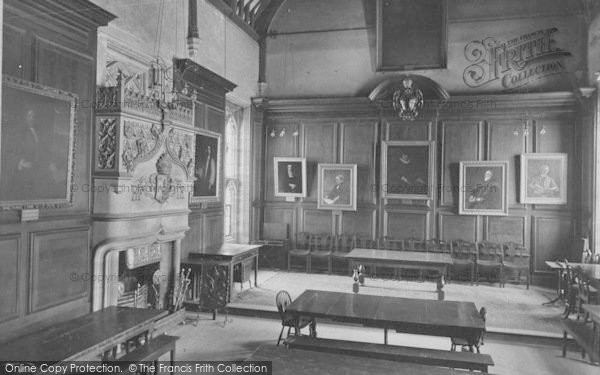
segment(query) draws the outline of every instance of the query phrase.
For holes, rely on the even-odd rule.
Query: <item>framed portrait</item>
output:
[[[531,153],[527,154],[522,154],[520,160],[520,203],[529,204],[549,204],[562,205],[567,203],[567,154],[561,153]]]
[[[72,201],[72,183],[75,143],[75,111],[77,100],[77,95],[45,86],[11,77],[3,76],[2,109],[2,118],[0,127],[0,209],[19,209],[27,207],[58,207],[69,206]]]
[[[460,183],[459,188],[459,214],[464,215],[474,215],[503,216],[508,215],[508,161],[462,161],[460,164],[459,179]]]
[[[219,201],[220,197],[220,181],[221,159],[221,134],[203,129],[195,129],[195,153],[194,176],[195,178],[191,200],[192,203],[212,202]]]
[[[392,1],[377,0],[376,5],[377,71],[404,71],[422,69],[438,69],[447,67],[447,0],[396,0]]]
[[[306,197],[307,193],[306,159],[298,157],[274,157],[274,189],[276,197]]]
[[[412,199],[433,199],[434,150],[435,150],[433,142],[427,141],[384,141],[382,147],[382,197],[387,198]]]
[[[356,192],[357,186],[357,164],[318,164],[318,209],[343,210],[356,211],[357,207],[357,196]]]

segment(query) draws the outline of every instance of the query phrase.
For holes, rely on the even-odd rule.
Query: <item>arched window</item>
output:
[[[238,160],[237,162],[238,152],[238,141],[237,122],[235,116],[232,114],[227,116],[227,119],[225,129],[225,178],[235,178],[237,175],[237,169]]]
[[[227,101],[226,106],[226,120],[224,132],[224,182],[225,186],[224,193],[224,232],[224,239],[227,241],[237,241],[244,240],[244,233],[248,232],[243,227],[247,221],[244,217],[249,215],[249,209],[241,198],[246,192],[242,191],[242,187],[248,185],[241,182],[248,174],[247,170],[249,166],[250,155],[242,155],[242,150],[250,149],[242,142],[250,142],[241,134],[250,127],[243,122],[249,120],[243,115],[248,114],[243,108]]]
[[[225,191],[224,204],[224,235],[225,239],[234,239],[236,222],[236,218],[238,214],[236,208],[237,188],[235,180],[229,180],[226,187]]]

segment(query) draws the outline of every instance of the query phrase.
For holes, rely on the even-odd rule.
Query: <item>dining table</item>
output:
[[[444,301],[337,292],[310,289],[305,291],[286,307],[286,312],[292,313],[298,323],[301,317],[315,319],[321,319],[333,322],[357,324],[367,327],[380,328],[384,330],[384,344],[388,344],[388,331],[393,330],[403,333],[460,338],[475,346],[485,331],[485,322],[479,313],[474,303],[465,301]],[[300,333],[300,328],[295,331]]]

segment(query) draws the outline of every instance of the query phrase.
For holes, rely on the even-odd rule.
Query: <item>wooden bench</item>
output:
[[[581,321],[576,321],[568,319],[565,319],[561,321],[564,330],[562,348],[563,352],[562,354],[564,358],[566,356],[567,344],[568,343],[567,336],[570,335],[578,344],[582,350],[582,358],[585,358],[585,354],[588,354],[590,362],[600,362],[600,354],[594,350],[594,332],[591,324]]]
[[[317,338],[306,336],[291,336],[285,342],[289,348],[325,352],[378,359],[446,367],[475,370],[481,371],[487,374],[488,366],[493,366],[494,363],[490,355],[470,352],[457,352],[441,350],[388,345],[340,340]]]
[[[160,357],[170,351],[170,364],[174,366],[175,356],[176,342],[179,338],[178,336],[162,335],[149,340],[143,345],[128,353],[118,359],[120,361],[131,363],[135,363],[152,361],[156,367]]]

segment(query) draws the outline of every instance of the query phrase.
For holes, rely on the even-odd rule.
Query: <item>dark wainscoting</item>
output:
[[[439,238],[445,240],[462,239],[470,241],[514,241],[528,245],[533,253],[531,267],[538,284],[549,282],[552,273],[546,269],[544,261],[560,258],[576,259],[579,255],[573,244],[582,231],[580,220],[581,182],[589,183],[589,179],[582,179],[581,161],[583,156],[577,152],[582,136],[581,123],[587,112],[571,93],[555,92],[549,93],[451,97],[449,102],[438,110],[426,110],[413,122],[400,121],[387,106],[377,107],[366,98],[265,99],[255,102],[253,118],[256,129],[261,129],[261,139],[253,143],[261,148],[252,151],[264,157],[253,186],[264,187],[253,203],[255,236],[259,235],[263,222],[279,222],[288,224],[291,240],[299,231],[342,233],[368,233],[374,238],[387,235],[399,238]],[[381,178],[381,143],[387,140],[414,141],[435,141],[435,171],[432,185],[435,193],[429,200],[383,199],[379,190]],[[459,162],[470,160],[509,160],[508,216],[458,216]],[[519,154],[535,152],[567,152],[569,159],[569,183],[568,204],[560,206],[519,204]],[[358,212],[342,212],[340,216],[316,209],[316,164],[331,163],[358,163]],[[277,156],[307,157],[308,173],[308,197],[291,202],[273,196],[273,159]],[[463,102],[490,103],[485,106],[459,110]],[[271,129],[287,131],[284,137],[270,137]],[[298,129],[298,136],[292,136],[293,129]],[[435,103],[424,107],[436,109]]]
[[[3,340],[88,313],[91,309],[90,298],[91,275],[90,194],[84,187],[90,185],[92,111],[96,80],[97,27],[106,25],[114,16],[87,2],[60,1],[5,0],[4,4],[3,45],[3,74],[77,94],[75,151],[72,183],[76,188],[70,206],[59,208],[40,208],[38,221],[21,223],[19,210],[0,211],[0,255],[2,259],[0,270],[0,330]]]

